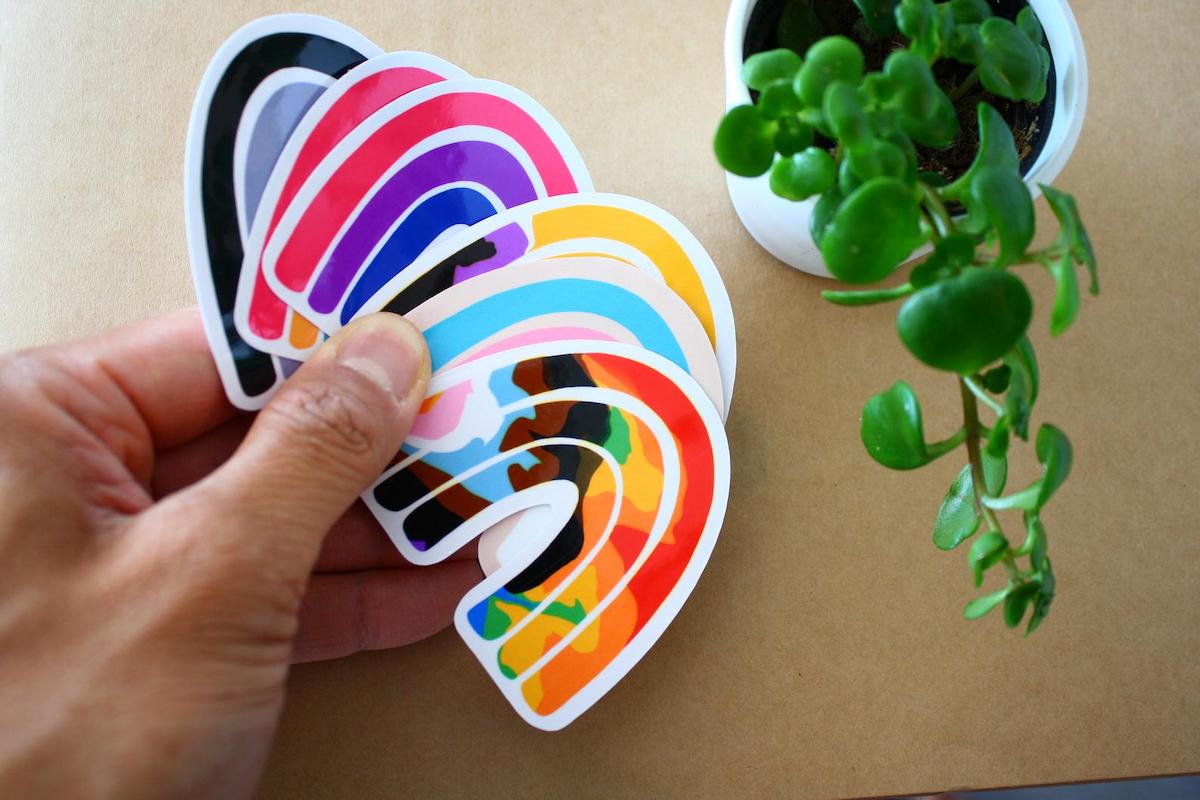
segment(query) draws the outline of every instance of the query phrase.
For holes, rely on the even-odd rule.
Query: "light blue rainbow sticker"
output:
[[[408,318],[422,330],[429,345],[434,373],[496,351],[551,341],[590,339],[636,345],[661,356],[691,375],[719,412],[723,412],[723,390],[715,355],[698,320],[684,302],[665,285],[632,266],[605,258],[564,258],[518,265],[450,287],[410,313]]]
[[[731,401],[736,369],[736,341],[732,308],[719,272],[699,241],[681,222],[662,209],[636,198],[604,193],[580,193],[546,198],[501,212],[484,221],[438,240],[415,262],[401,271],[369,300],[360,311],[383,311],[406,314],[442,291],[512,265],[561,257],[600,256],[632,265],[666,285],[688,305],[703,327],[720,366],[726,409]]]

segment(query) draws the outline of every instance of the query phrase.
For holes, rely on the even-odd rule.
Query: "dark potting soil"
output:
[[[879,37],[867,28],[857,7],[851,0],[760,0],[751,14],[744,42],[743,57],[779,47],[788,47],[803,54],[811,43],[825,36],[841,34],[854,41],[863,49],[866,71],[879,71],[889,53],[907,46],[903,37]],[[960,130],[954,141],[945,148],[917,147],[919,170],[939,173],[949,182],[961,175],[972,163],[979,144],[976,105],[985,100],[998,110],[1013,132],[1023,175],[1033,166],[1046,141],[1056,101],[1055,67],[1051,58],[1047,94],[1040,103],[1007,100],[990,94],[977,84],[955,101]],[[971,72],[971,67],[943,58],[932,70],[942,88],[950,95]],[[1021,9],[1028,5],[1027,0],[989,0],[993,14],[1013,20]],[[832,146],[829,142],[818,135],[818,144]]]

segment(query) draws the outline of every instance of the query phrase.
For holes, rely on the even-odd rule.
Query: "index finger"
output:
[[[156,449],[169,448],[191,440],[234,416],[236,411],[226,398],[216,366],[209,350],[198,309],[191,307],[63,345],[60,353],[80,367],[98,370],[128,397],[149,430]]]

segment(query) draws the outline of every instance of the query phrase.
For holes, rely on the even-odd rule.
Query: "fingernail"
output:
[[[399,399],[404,400],[419,387],[422,392],[429,373],[429,353],[421,333],[404,318],[394,314],[380,313],[355,322],[346,329],[336,351],[337,361],[383,387]]]

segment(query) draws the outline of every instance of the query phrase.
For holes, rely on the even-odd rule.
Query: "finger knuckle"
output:
[[[310,445],[328,454],[339,453],[356,458],[371,455],[376,445],[379,415],[375,405],[361,391],[349,386],[334,387],[324,383],[309,383],[297,387],[280,395],[278,403],[268,406],[268,413],[273,414],[279,423],[293,429]]]

